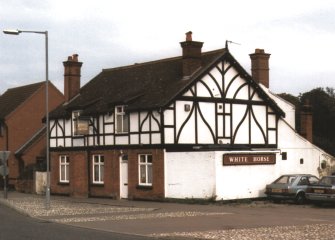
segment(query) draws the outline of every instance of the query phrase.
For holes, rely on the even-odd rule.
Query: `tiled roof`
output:
[[[176,94],[191,82],[191,78],[188,80],[182,80],[182,57],[176,57],[161,60],[143,63],[122,67],[107,69],[103,69],[102,72],[80,89],[80,94],[67,104],[59,107],[50,114],[50,118],[69,117],[69,110],[79,109],[83,109],[85,114],[92,115],[112,110],[115,105],[122,104],[127,105],[127,111],[146,109],[154,109],[164,106],[169,103]],[[206,66],[225,53],[225,49],[220,49],[215,51],[207,52],[202,54],[202,66]]]
[[[126,111],[132,111],[148,109],[158,109],[161,107],[166,107],[173,99],[190,85],[216,61],[225,56],[230,59],[242,74],[256,87],[258,92],[273,106],[280,115],[284,115],[283,111],[277,106],[238,63],[230,53],[225,49],[218,49],[218,50],[202,53],[202,67],[195,72],[189,79],[183,79],[182,72],[182,57],[178,57],[165,59],[122,67],[105,69],[88,83],[80,89],[80,93],[68,103],[60,106],[50,113],[49,117],[52,119],[61,118],[70,118],[72,110],[83,110],[82,115],[94,116],[100,113],[106,113],[114,110],[115,105],[127,105]]]
[[[12,112],[24,102],[43,85],[46,82],[41,82],[24,86],[9,89],[4,93],[0,96],[0,119],[3,119]]]

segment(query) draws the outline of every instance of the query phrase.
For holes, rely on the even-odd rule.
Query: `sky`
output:
[[[275,93],[289,93],[296,96],[318,87],[325,87],[335,88],[335,0],[284,0],[278,1],[258,0],[100,0],[0,0],[0,94],[9,89],[45,80],[45,35],[41,34],[22,33],[18,36],[2,34],[2,30],[9,29],[48,31],[49,79],[63,93],[63,63],[69,55],[79,54],[79,61],[83,62],[81,84],[85,84],[104,69],[157,60],[181,55],[180,42],[185,41],[185,32],[193,31],[193,40],[204,42],[202,52],[224,48],[226,39],[240,44],[229,44],[229,50],[239,63],[250,73],[250,59],[249,54],[260,48],[271,54],[270,61],[270,90]]]

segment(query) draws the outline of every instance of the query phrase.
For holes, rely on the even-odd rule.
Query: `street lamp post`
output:
[[[46,96],[46,100],[45,98],[46,104],[46,152],[47,172],[47,182],[46,191],[45,208],[48,209],[50,208],[50,170],[49,149],[49,111],[48,104],[49,106],[48,91],[48,81],[49,83],[48,76],[48,31],[40,31],[20,30],[17,29],[13,30],[4,30],[3,33],[8,34],[14,35],[18,35],[21,33],[27,33],[44,34],[45,36],[45,69],[46,67],[45,77],[46,87],[45,85],[46,91],[45,89]]]

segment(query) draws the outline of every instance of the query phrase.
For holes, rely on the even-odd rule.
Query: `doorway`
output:
[[[120,198],[128,198],[128,155],[121,155],[120,158]]]

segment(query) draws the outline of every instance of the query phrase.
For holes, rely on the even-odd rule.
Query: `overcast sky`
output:
[[[79,60],[83,62],[82,71],[82,86],[104,69],[182,55],[179,42],[185,41],[185,32],[193,30],[193,40],[204,42],[203,51],[207,51],[223,48],[227,39],[241,44],[229,44],[230,51],[240,64],[250,73],[250,60],[249,55],[256,48],[263,48],[270,55],[270,89],[276,93],[286,92],[296,95],[318,87],[335,87],[335,0],[283,0],[279,1],[259,0],[204,0],[94,0],[0,0],[0,30],[11,29],[49,31],[49,79],[63,92],[63,63],[70,54],[79,53]],[[45,80],[45,60],[44,35],[33,34],[7,35],[0,33],[0,94],[7,89]]]

